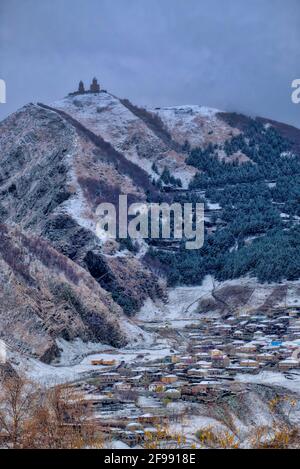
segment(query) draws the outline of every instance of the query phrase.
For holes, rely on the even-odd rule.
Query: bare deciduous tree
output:
[[[66,448],[79,448],[91,446],[101,447],[103,442],[101,433],[97,431],[97,427],[92,417],[91,407],[80,392],[71,387],[64,385],[56,386],[50,389],[43,389],[23,378],[12,378],[4,381],[0,394],[0,430],[3,442],[9,448],[49,448],[53,449]]]

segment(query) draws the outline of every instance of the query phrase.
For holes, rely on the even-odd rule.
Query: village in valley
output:
[[[106,350],[105,353],[88,357],[92,370],[85,378],[75,382],[73,386],[84,393],[84,399],[92,406],[94,419],[109,442],[115,441],[118,447],[144,447],[146,440],[150,439],[163,427],[173,428],[173,435],[167,439],[178,438],[182,433],[187,448],[197,442],[196,431],[203,422],[209,424],[225,405],[235,407],[245,403],[256,382],[267,386],[266,374],[261,381],[258,376],[266,372],[277,378],[279,386],[281,377],[284,381],[297,379],[300,366],[300,311],[294,308],[273,310],[272,315],[258,311],[251,315],[245,311],[219,318],[213,315],[199,315],[199,319],[175,321],[165,320],[146,322],[142,325],[146,333],[157,334],[157,342],[149,352],[142,350],[126,361],[122,353],[115,350]],[[267,399],[274,397],[266,387]],[[172,345],[166,350],[162,346],[165,342]]]

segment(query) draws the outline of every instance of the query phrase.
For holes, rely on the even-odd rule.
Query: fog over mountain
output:
[[[142,105],[202,104],[229,111],[238,111],[253,115],[265,116],[299,126],[300,107],[291,103],[291,81],[300,76],[299,26],[300,16],[300,5],[298,0],[286,0],[283,9],[281,0],[228,0],[225,7],[223,0],[166,0],[162,2],[157,0],[113,0],[46,0],[39,2],[32,0],[0,0],[0,76],[7,82],[7,105],[0,105],[0,120],[26,103],[36,101],[50,102],[74,89],[80,78],[88,83],[93,75],[97,75],[104,87],[119,96],[125,96]]]

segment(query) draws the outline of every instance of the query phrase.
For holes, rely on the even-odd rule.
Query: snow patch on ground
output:
[[[157,174],[153,170],[152,166],[155,161],[161,169],[168,167],[173,176],[181,179],[184,187],[187,187],[196,172],[194,168],[185,164],[185,155],[179,151],[175,151],[162,140],[142,119],[138,117],[132,112],[116,97],[106,92],[102,92],[98,94],[89,94],[74,96],[69,96],[52,104],[53,107],[62,110],[77,120],[83,125],[97,135],[99,135],[105,140],[111,143],[114,148],[119,151],[129,160],[144,170],[153,178],[157,178]],[[205,120],[211,113],[200,107],[198,108],[202,110],[201,118]],[[199,134],[199,122],[196,126]]]
[[[69,96],[59,101],[53,103],[53,107],[63,110],[80,122],[87,128],[113,145],[115,149],[121,152],[131,161],[139,166],[153,176],[152,166],[153,160],[140,157],[137,151],[136,144],[130,140],[135,138],[138,132],[141,134],[146,142],[150,143],[155,147],[160,145],[160,141],[148,127],[137,117],[122,104],[119,99],[106,92],[102,92],[98,94],[92,94],[73,96]]]
[[[157,113],[173,136],[173,139],[183,144],[187,139],[192,146],[197,146],[205,144],[207,134],[212,133],[221,125],[217,117],[219,110],[198,105],[182,105],[184,106],[179,106],[151,109],[147,109],[151,112]]]
[[[196,116],[204,117],[209,119],[213,119],[221,111],[216,109],[198,105],[184,105],[180,106],[175,106],[167,107],[156,109],[147,109],[152,112],[158,113],[162,119],[168,121],[169,125],[176,125],[179,119],[183,119],[186,125],[193,123]]]
[[[288,389],[290,391],[300,394],[300,371],[293,371],[293,373],[285,374],[279,372],[267,371],[261,371],[258,375],[240,374],[236,375],[235,380],[244,383],[251,383],[273,386],[277,386]]]
[[[106,350],[111,349],[111,347],[100,343],[88,342],[84,342],[78,338],[72,341],[67,341],[61,338],[56,340],[56,342],[60,350],[61,354],[59,358],[58,364],[61,366],[68,366],[79,362],[86,356],[93,353],[101,352]]]
[[[91,217],[86,216],[85,214],[89,213],[89,207],[85,198],[81,187],[78,182],[76,173],[74,169],[74,161],[76,154],[80,149],[77,141],[78,137],[74,137],[75,146],[73,152],[66,156],[69,165],[68,178],[68,183],[72,186],[76,188],[75,194],[69,199],[61,205],[59,209],[61,213],[67,213],[82,227],[92,231],[94,233],[96,233],[96,225],[94,221]]]
[[[207,202],[207,206],[209,210],[218,210],[218,211],[222,209],[219,203],[215,203]]]
[[[137,347],[141,347],[150,346],[153,344],[155,339],[153,335],[149,333],[144,331],[135,323],[129,319],[124,317],[124,318],[120,319],[120,326],[122,330],[125,334],[129,341],[130,345],[128,345],[128,348],[131,348],[133,344]]]
[[[167,321],[174,320],[176,321],[191,318],[200,318],[199,314],[197,314],[198,302],[204,296],[212,292],[213,288],[213,281],[211,276],[206,276],[201,286],[195,287],[177,287],[168,290],[168,302],[166,303],[161,300],[153,300],[148,298],[139,312],[136,317],[140,321],[161,321],[162,319]]]
[[[9,357],[12,363],[18,372],[25,375],[30,379],[44,386],[54,386],[60,384],[74,381],[85,378],[95,371],[108,371],[108,367],[92,365],[92,360],[109,359],[114,358],[119,365],[121,362],[130,363],[138,360],[142,365],[163,358],[171,354],[170,347],[164,342],[153,342],[152,335],[143,332],[143,340],[139,337],[139,342],[134,346],[118,349],[100,343],[82,342],[79,338],[70,343],[60,338],[57,342],[61,352],[61,356],[57,363],[49,365],[33,358],[29,358],[14,352],[13,356]],[[139,330],[136,326],[132,325],[132,334]]]
[[[224,282],[215,281],[212,276],[206,276],[201,285],[193,287],[176,287],[168,290],[168,300],[165,302],[159,299],[153,300],[148,298],[136,316],[136,319],[140,322],[150,322],[169,321],[177,322],[179,327],[179,322],[196,319],[200,319],[205,316],[198,309],[200,300],[205,297],[210,297],[214,289],[218,290],[227,287],[243,286],[253,288],[253,292],[244,308],[257,309],[268,299],[273,290],[277,288],[279,284],[260,284],[255,278],[245,277]],[[299,301],[300,280],[292,282],[287,282],[287,295],[282,302],[283,307],[289,307],[296,306]],[[211,315],[215,313],[206,313]]]

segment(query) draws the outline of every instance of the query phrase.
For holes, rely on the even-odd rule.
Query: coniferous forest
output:
[[[226,280],[248,275],[255,277],[261,282],[279,282],[285,280],[300,279],[300,156],[293,150],[293,142],[284,137],[272,126],[265,125],[257,120],[249,120],[247,127],[238,135],[225,142],[222,146],[209,144],[206,148],[196,148],[189,151],[188,163],[199,170],[190,185],[189,200],[201,202],[200,191],[205,192],[205,199],[214,204],[219,204],[222,210],[210,216],[216,228],[213,233],[206,229],[204,247],[198,251],[188,251],[183,248],[175,254],[164,250],[151,250],[150,255],[158,261],[161,267],[167,274],[170,285],[182,284],[193,285],[201,283],[205,274],[212,274],[219,280]],[[247,160],[241,164],[233,155],[244,154]],[[220,151],[224,157],[219,159]]]

